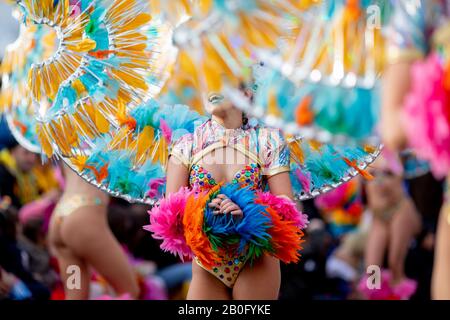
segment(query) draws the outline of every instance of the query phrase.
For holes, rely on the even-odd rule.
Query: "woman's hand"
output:
[[[226,214],[230,213],[231,215],[242,216],[243,214],[242,210],[240,209],[238,205],[231,201],[227,196],[223,194],[219,194],[218,196],[209,203],[209,207],[212,208],[217,209],[212,213],[217,214]]]
[[[0,295],[9,295],[10,291],[11,291],[17,279],[13,274],[9,273],[2,269],[0,271]]]

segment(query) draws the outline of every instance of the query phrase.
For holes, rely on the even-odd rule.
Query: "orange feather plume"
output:
[[[96,181],[99,183],[108,177],[108,165],[106,164],[99,169],[101,170],[97,170],[94,166],[86,165],[85,168],[91,170],[94,174]]]
[[[300,258],[300,251],[302,248],[301,244],[305,241],[303,240],[304,234],[302,230],[295,225],[293,221],[284,220],[278,212],[270,207],[266,207],[267,215],[270,215],[272,222],[272,226],[267,231],[271,236],[271,241],[274,252],[271,254],[284,263],[297,263]],[[263,204],[259,199],[257,202]]]
[[[217,191],[220,186],[217,186],[208,193],[202,193],[196,196],[193,195],[189,197],[187,201],[183,218],[184,233],[187,245],[190,247],[193,253],[203,266],[207,268],[212,268],[215,262],[220,260],[217,254],[212,248],[209,240],[203,231],[204,211],[207,203],[210,197],[211,192]]]
[[[363,177],[368,180],[371,180],[375,178],[370,174],[370,173],[365,170],[359,168],[357,164],[356,160],[351,160],[347,158],[344,157],[343,160],[345,161],[347,165],[353,168]]]

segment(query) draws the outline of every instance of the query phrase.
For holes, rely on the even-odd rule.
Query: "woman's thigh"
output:
[[[233,289],[233,299],[238,300],[277,300],[279,295],[281,280],[281,273],[279,260],[273,257],[265,255],[256,261],[251,265],[248,264],[241,272],[237,280]]]
[[[210,273],[202,268],[194,261],[192,263],[192,278],[187,296],[187,300],[230,300],[231,298],[230,289],[225,286],[220,280],[215,277]]]

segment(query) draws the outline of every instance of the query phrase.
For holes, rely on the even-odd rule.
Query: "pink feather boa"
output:
[[[438,177],[443,177],[447,175],[450,169],[450,127],[449,96],[450,92],[444,87],[445,72],[442,62],[437,54],[431,54],[426,61],[417,63],[413,66],[412,73],[412,89],[405,101],[405,106],[403,115],[406,132],[408,136],[410,145],[416,150],[418,156],[429,161],[433,172]]]
[[[178,192],[170,194],[167,197],[160,200],[159,204],[155,205],[149,212],[150,216],[150,225],[144,226],[144,229],[153,233],[153,237],[156,239],[162,240],[161,248],[163,250],[179,256],[183,262],[185,257],[192,258],[193,254],[191,250],[186,243],[182,222],[187,199],[194,192],[186,188],[181,188]]]
[[[289,199],[280,196],[276,196],[269,192],[258,192],[257,196],[263,204],[270,207],[280,214],[285,220],[289,221],[293,221],[296,226],[301,229],[305,229],[309,222],[307,215],[303,214],[298,210],[295,202]]]

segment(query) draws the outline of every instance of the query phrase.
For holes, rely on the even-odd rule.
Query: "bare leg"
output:
[[[223,283],[207,271],[203,269],[194,261],[192,263],[192,278],[187,296],[187,300],[231,300],[231,296],[230,291]]]
[[[89,268],[92,267],[105,278],[117,294],[129,293],[134,298],[138,297],[139,291],[137,280],[124,252],[110,230],[107,221],[107,210],[108,196],[82,179],[68,167],[64,167],[66,182],[63,198],[83,194],[89,197],[96,197],[102,201],[102,205],[88,205],[80,207],[59,221],[60,217],[53,216],[49,232],[49,240],[52,247],[57,248],[55,252],[61,266],[67,266],[73,264],[79,265],[82,273],[83,282],[84,286],[82,294],[75,295],[75,298],[86,299],[89,293]],[[60,210],[70,210],[74,208],[63,208]],[[68,297],[72,296],[69,291]]]
[[[448,205],[445,205],[442,210],[440,215],[436,237],[436,244],[434,266],[432,284],[432,298],[436,300],[450,300],[450,270],[449,272],[450,264],[450,222],[448,217],[450,208]]]
[[[241,272],[237,280],[233,289],[233,300],[276,300],[278,299],[281,282],[281,273],[279,260],[273,257],[266,255],[259,259],[251,266],[247,264],[245,268]]]
[[[61,279],[65,290],[65,300],[85,300],[89,298],[89,292],[90,274],[89,269],[85,261],[81,259],[72,252],[69,248],[62,245],[58,245],[54,247],[54,249],[57,257],[60,270]],[[78,267],[80,272],[76,275],[80,277],[79,282],[79,287],[74,284],[69,277],[75,275],[70,268],[74,266]]]
[[[399,283],[405,278],[404,269],[404,265],[408,249],[413,238],[420,230],[421,222],[419,215],[411,202],[407,202],[393,217],[390,226],[390,237],[388,259],[389,268],[392,273],[392,280],[393,284]]]
[[[85,300],[89,298],[89,293],[90,273],[89,268],[85,261],[73,252],[73,250],[64,244],[61,235],[60,222],[57,217],[53,216],[49,228],[48,237],[50,249],[57,259],[60,271],[60,275],[65,292],[65,296],[66,300]],[[70,276],[75,275],[71,269],[73,267],[78,267],[79,274],[77,274],[80,278],[78,283],[79,287],[70,281]]]
[[[105,206],[82,207],[69,216],[64,218],[61,224],[61,237],[64,244],[72,250],[75,255],[93,267],[96,271],[100,273],[113,288],[117,294],[129,293],[133,298],[137,298],[139,294],[139,290],[136,278],[125,254],[108,227]]]
[[[369,232],[366,246],[365,259],[365,263],[366,267],[373,265],[379,266],[381,268],[383,264],[384,256],[387,247],[388,241],[389,236],[388,227],[385,223],[378,218],[374,217]]]

